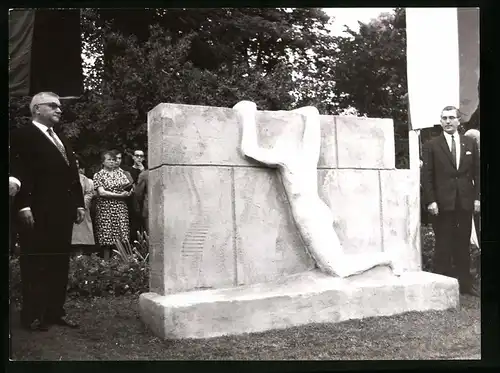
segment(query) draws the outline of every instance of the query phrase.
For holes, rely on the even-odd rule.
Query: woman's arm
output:
[[[126,191],[120,193],[116,193],[108,191],[107,191],[101,186],[100,185],[97,189],[97,192],[98,196],[106,198],[115,198],[120,199],[126,198],[130,196],[130,192],[126,192]]]

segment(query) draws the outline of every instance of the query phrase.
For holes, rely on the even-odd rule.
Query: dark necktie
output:
[[[454,139],[454,135],[451,135],[451,151],[453,159],[453,162],[456,168],[457,168],[457,164],[456,162],[457,160],[456,155],[457,157],[456,145]]]
[[[66,152],[64,148],[59,142],[55,135],[54,130],[53,132],[52,128],[49,128],[47,131],[53,140],[54,143],[58,149],[68,165],[69,165],[69,160],[68,160]]]

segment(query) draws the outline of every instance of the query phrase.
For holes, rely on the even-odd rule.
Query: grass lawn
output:
[[[81,322],[81,329],[73,330],[55,326],[45,333],[34,333],[20,329],[18,311],[11,314],[11,358],[15,360],[344,360],[425,359],[480,359],[480,299],[462,295],[460,309],[421,313],[413,312],[395,316],[354,320],[333,324],[316,324],[260,333],[200,340],[161,340],[153,335],[140,321],[138,311],[138,296],[112,298],[74,299],[67,302],[66,311]]]

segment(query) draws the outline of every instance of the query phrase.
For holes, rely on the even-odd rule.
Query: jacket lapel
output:
[[[439,138],[438,142],[443,151],[447,156],[451,163],[452,167],[456,168],[455,166],[455,162],[453,159],[453,157],[445,138],[444,134],[441,134]],[[461,149],[463,149],[463,146],[461,146]]]
[[[463,167],[466,153],[467,149],[463,136],[460,136],[460,159],[459,170]]]
[[[56,152],[63,162],[67,165],[67,164],[62,155],[53,142],[38,128],[33,124],[31,124],[32,128],[32,132],[41,138],[42,143],[46,144],[46,148],[51,148],[53,152]],[[65,149],[67,149],[66,145],[61,138],[62,137],[59,137],[63,143]],[[67,150],[66,151],[68,154]]]

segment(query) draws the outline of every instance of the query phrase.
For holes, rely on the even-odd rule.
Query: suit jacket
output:
[[[460,162],[458,170],[454,165],[452,155],[445,138],[442,134],[423,145],[422,152],[423,159],[422,180],[422,184],[424,192],[424,198],[426,207],[432,202],[437,202],[439,210],[450,211],[461,206],[464,210],[472,211],[474,206],[474,200],[480,200],[480,179],[479,175],[480,171],[479,152],[475,141],[460,134]]]
[[[128,172],[132,178],[135,185],[136,183],[137,185],[139,175],[142,171],[132,166],[125,166],[121,168],[123,169],[123,170]],[[143,170],[144,171],[146,168]]]
[[[141,215],[144,219],[148,220],[148,191],[147,187],[148,181],[148,172],[149,171],[145,170],[140,173],[138,178],[136,187],[133,194],[134,200],[134,204],[136,212]]]
[[[72,229],[78,207],[84,207],[83,195],[75,160],[74,154],[67,140],[62,134],[58,135],[66,150],[69,166],[65,161],[58,149],[35,125],[31,124],[14,130],[10,134],[10,140],[12,159],[11,166],[13,175],[22,174],[21,189],[16,196],[15,205],[16,212],[25,207],[30,207],[35,221],[35,229],[31,232],[24,232],[24,243],[25,249],[37,251],[49,251],[70,245]]]

